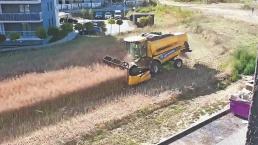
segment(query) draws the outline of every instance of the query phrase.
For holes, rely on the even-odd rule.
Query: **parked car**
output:
[[[112,13],[110,12],[106,12],[105,15],[105,19],[109,19],[112,18]]]
[[[122,18],[122,14],[121,10],[115,10],[114,17],[116,19],[121,19]]]
[[[65,23],[66,22],[74,24],[78,23],[78,20],[74,18],[70,17],[66,18],[60,18],[60,23]]]
[[[103,19],[103,13],[99,11],[95,13],[95,19]]]

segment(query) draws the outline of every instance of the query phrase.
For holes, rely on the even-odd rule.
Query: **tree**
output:
[[[40,39],[46,39],[47,38],[47,34],[46,30],[42,27],[39,27],[38,29],[37,27],[36,34]]]
[[[81,31],[84,29],[83,25],[81,23],[77,23],[74,27],[74,29],[80,32]]]
[[[16,32],[12,32],[12,34],[11,32],[9,36],[12,41],[15,41],[20,38],[20,33]]]
[[[100,21],[98,24],[98,25],[102,30],[102,32],[106,32],[107,31],[106,24],[104,21]]]
[[[88,31],[89,31],[93,30],[94,26],[95,25],[91,22],[88,22],[84,24],[84,28]]]
[[[2,34],[0,34],[0,43],[2,43],[6,40],[6,36]]]
[[[94,24],[92,22],[88,22],[84,24],[83,27],[85,30],[86,28],[86,32],[89,34],[93,32],[92,31],[94,28]]]
[[[82,18],[87,19],[93,19],[93,13],[92,9],[88,10],[89,9],[82,9],[81,12]]]
[[[64,32],[68,33],[73,31],[73,25],[69,23],[64,23],[61,27],[61,28]]]
[[[119,34],[120,32],[120,27],[123,23],[123,20],[122,19],[118,19],[116,22],[117,25],[119,25]]]
[[[116,19],[111,18],[109,19],[108,20],[108,24],[110,24],[111,25],[110,34],[112,34],[112,25],[116,23],[115,20]]]

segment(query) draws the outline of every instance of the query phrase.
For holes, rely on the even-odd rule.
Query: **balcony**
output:
[[[41,3],[41,0],[0,0],[0,4],[36,4]]]
[[[43,21],[42,17],[42,13],[27,13],[29,14],[25,13],[3,13],[1,14],[0,12],[0,22],[5,23],[12,23],[16,22],[14,23],[25,22],[41,22]]]

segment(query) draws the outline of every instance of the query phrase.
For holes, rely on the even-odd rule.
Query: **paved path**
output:
[[[243,127],[241,128],[235,132],[235,133],[228,137],[224,140],[217,144],[218,145],[245,145],[246,134],[247,132],[247,127]]]
[[[231,137],[236,131],[237,133],[239,128],[246,128],[247,126],[247,121],[246,121],[234,116],[233,114],[229,114],[205,126],[194,132],[175,142],[170,145],[214,145],[220,142],[222,143],[218,145],[230,145],[228,144],[223,144],[223,140],[227,139],[228,140],[224,142],[229,142],[231,139],[230,135]],[[245,140],[245,136],[244,139],[241,135],[241,137],[239,137],[237,141],[242,142]],[[239,144],[235,144],[233,145],[237,145]]]
[[[133,31],[136,27],[135,25],[131,24],[132,23],[128,20],[123,20],[123,23],[120,27],[120,32],[124,32]],[[119,32],[119,26],[116,24],[112,25],[112,32],[111,30],[111,26],[110,24],[106,24],[107,28],[107,30],[106,34],[117,35]]]
[[[242,5],[242,4],[235,3],[231,4],[219,3],[221,4],[200,4],[182,3],[174,2],[170,0],[160,0],[161,3],[164,4],[168,5],[184,7],[189,9],[196,10],[203,12],[203,14],[208,15],[216,16],[220,16],[225,18],[234,20],[243,21],[254,24],[258,24],[258,11],[257,9],[253,15],[251,11],[252,10],[245,10],[241,9]]]

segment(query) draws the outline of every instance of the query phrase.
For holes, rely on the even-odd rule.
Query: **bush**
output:
[[[150,21],[150,17],[148,16],[144,17],[142,17],[140,18],[138,23],[138,27],[144,27],[148,25],[149,25]]]
[[[61,25],[61,29],[67,33],[74,31],[73,30],[73,25],[69,23],[63,23],[65,24]]]
[[[84,24],[83,27],[88,31],[92,31],[94,28],[94,24],[92,22],[88,22]]]
[[[155,6],[157,6],[158,2],[157,0],[149,0],[150,5]]]
[[[54,42],[62,39],[67,35],[67,32],[63,30],[58,30],[58,33],[54,34],[51,40],[50,41],[50,42]]]
[[[116,23],[115,19],[111,18],[109,19],[108,20],[108,24],[112,25]]]
[[[37,38],[38,37],[41,39],[46,39],[47,37],[47,32],[46,31],[43,27],[39,27],[36,31]]]
[[[0,43],[2,43],[6,40],[6,36],[1,34],[0,35]]]
[[[233,67],[232,78],[230,78],[234,81],[238,79],[239,79],[241,74],[248,75],[253,75],[255,71],[256,61],[256,54],[250,52],[250,49],[242,48],[243,49],[239,49],[234,53],[233,58]]]
[[[15,41],[20,38],[20,34],[17,32],[13,32],[12,34],[11,32],[9,36],[12,41]]]
[[[55,27],[50,27],[52,28],[49,28],[47,33],[49,36],[53,36],[58,34],[59,33],[59,29]]]

